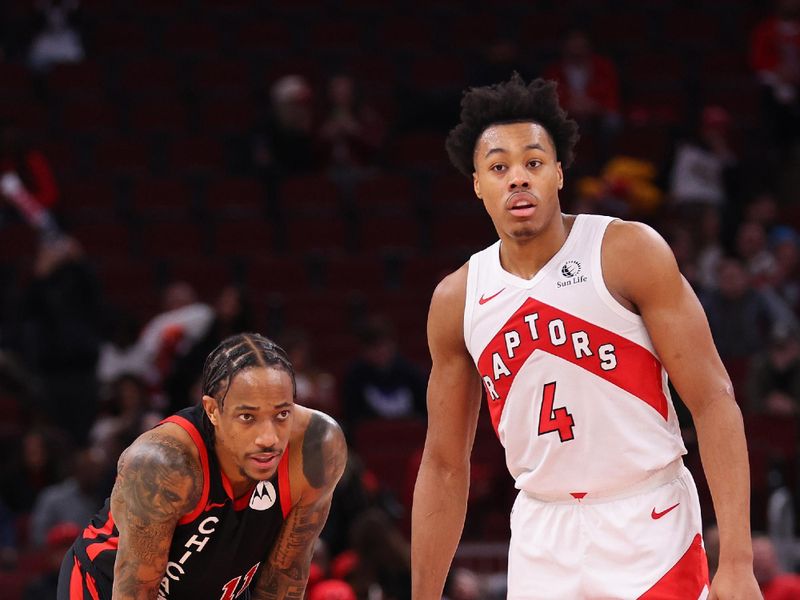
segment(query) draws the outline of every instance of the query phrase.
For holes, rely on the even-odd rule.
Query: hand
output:
[[[712,582],[709,595],[707,600],[762,600],[763,598],[750,564],[740,567],[730,567],[720,566]]]

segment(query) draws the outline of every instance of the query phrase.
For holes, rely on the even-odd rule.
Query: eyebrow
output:
[[[259,411],[261,407],[253,405],[238,405],[233,409],[237,411],[239,410]],[[282,409],[289,408],[294,404],[290,402],[283,402],[283,403],[276,405],[271,408],[276,409]]]
[[[504,153],[509,152],[505,149],[500,147],[496,147],[491,149],[486,153],[484,158],[488,158],[491,155],[497,153]],[[534,144],[529,144],[525,146],[525,150],[536,150],[545,151],[545,148],[541,145],[537,143],[532,143]]]

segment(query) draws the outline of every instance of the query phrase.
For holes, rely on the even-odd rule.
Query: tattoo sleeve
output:
[[[164,574],[174,529],[178,520],[193,508],[201,495],[203,474],[198,463],[185,446],[171,437],[155,434],[138,441],[121,455],[118,467],[118,475],[111,497],[111,510],[120,535],[114,571],[113,600],[144,599],[157,599],[159,585]]]
[[[344,469],[347,456],[347,449],[343,434],[335,422],[322,414],[314,412],[305,433],[303,444],[303,473],[313,491],[310,495],[317,499],[305,505],[302,499],[290,512],[252,593],[252,600],[302,600],[306,587],[314,545],[327,519],[331,503],[332,492]]]

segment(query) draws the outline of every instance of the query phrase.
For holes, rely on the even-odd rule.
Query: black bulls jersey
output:
[[[275,541],[291,506],[288,472],[288,447],[279,464],[278,470],[271,480],[258,482],[250,493],[237,500],[233,496],[230,483],[219,467],[212,440],[203,423],[203,409],[200,405],[182,410],[163,421],[177,424],[189,433],[199,451],[203,474],[203,488],[200,500],[193,511],[179,521],[172,539],[166,571],[159,590],[159,600],[231,600],[243,592],[257,576]],[[111,600],[114,564],[119,534],[107,501],[73,545],[74,563],[70,585],[71,590],[90,589],[92,597],[102,600]]]

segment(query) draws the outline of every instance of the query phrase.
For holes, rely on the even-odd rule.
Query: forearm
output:
[[[449,467],[431,458],[426,452],[423,456],[414,492],[412,515],[412,600],[437,600],[441,597],[446,577],[462,533],[466,514],[469,483],[469,463],[454,467]]]
[[[712,496],[720,535],[720,563],[752,563],[752,552],[750,526],[750,489],[749,464],[741,412],[731,397],[722,396],[719,400],[708,403],[700,414],[693,415],[704,470]]]
[[[251,600],[303,600],[309,574],[310,561],[303,564],[298,563],[287,570],[278,569],[273,566],[266,565],[251,596]]]

